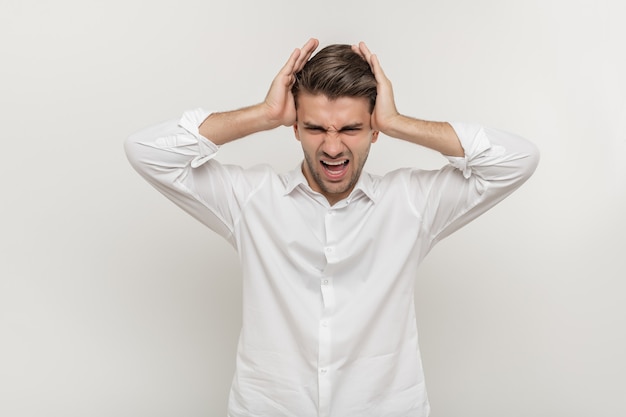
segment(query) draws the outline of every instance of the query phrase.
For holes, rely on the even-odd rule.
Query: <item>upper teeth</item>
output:
[[[347,161],[343,160],[342,161],[332,162],[327,161],[323,161],[325,164],[335,166],[343,164]]]

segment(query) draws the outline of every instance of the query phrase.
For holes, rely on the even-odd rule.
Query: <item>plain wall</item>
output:
[[[344,1],[257,1],[159,0],[59,1],[3,0],[0,4],[0,119],[1,123],[0,196],[0,417],[79,416],[225,416],[240,320],[240,271],[232,248],[153,190],[128,166],[122,141],[134,131],[199,106],[214,110],[227,110],[259,102],[292,50],[314,35],[322,44],[368,42],[393,82],[399,111],[424,119],[472,121],[522,134],[538,144],[543,156],[535,176],[507,200],[436,247],[419,271],[416,298],[423,359],[434,417],[616,417],[626,415],[626,283],[625,224],[626,200],[626,101],[625,4],[622,0]],[[267,161],[283,172],[298,165],[302,153],[290,129],[283,128],[223,147],[220,160],[248,165]],[[445,161],[436,153],[383,137],[373,147],[367,169],[379,174],[401,166],[439,167]]]

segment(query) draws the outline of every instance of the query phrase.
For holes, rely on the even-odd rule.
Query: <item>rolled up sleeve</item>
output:
[[[431,235],[433,244],[447,236],[494,206],[513,192],[531,177],[539,162],[539,150],[533,143],[515,134],[474,124],[462,123],[451,123],[465,151],[464,157],[447,157],[449,164],[440,170],[418,175],[420,186],[427,196],[425,200],[417,202],[425,220],[425,226]]]

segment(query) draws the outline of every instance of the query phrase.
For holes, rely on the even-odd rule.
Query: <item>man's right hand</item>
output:
[[[277,125],[292,126],[296,121],[296,112],[294,98],[291,92],[291,89],[295,81],[295,74],[300,71],[309,59],[320,43],[317,39],[311,37],[301,49],[295,49],[286,63],[274,79],[264,101],[268,119]]]
[[[303,47],[294,50],[286,63],[274,79],[264,101],[256,105],[228,112],[213,113],[207,117],[199,127],[199,133],[217,145],[221,145],[257,132],[273,129],[282,125],[287,126],[293,125],[296,120],[296,112],[294,98],[290,90],[295,80],[295,74],[303,68],[319,44],[318,39],[310,38]]]

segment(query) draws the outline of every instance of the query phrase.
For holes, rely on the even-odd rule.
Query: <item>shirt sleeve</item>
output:
[[[235,245],[233,234],[234,225],[239,217],[241,207],[254,188],[254,181],[241,167],[220,164],[214,158],[220,147],[199,134],[198,127],[210,113],[205,110],[197,109],[184,113],[180,119],[166,122],[142,130],[128,137],[125,143],[125,150],[130,163],[136,171],[165,196],[202,223],[227,239],[231,244]]]
[[[465,157],[447,157],[449,164],[437,171],[414,171],[411,179],[414,190],[418,190],[415,196],[416,209],[422,218],[424,232],[429,234],[433,245],[471,221],[494,206],[523,184],[534,173],[539,161],[539,152],[536,146],[522,137],[503,131],[484,127],[475,124],[451,123],[465,152]]]

